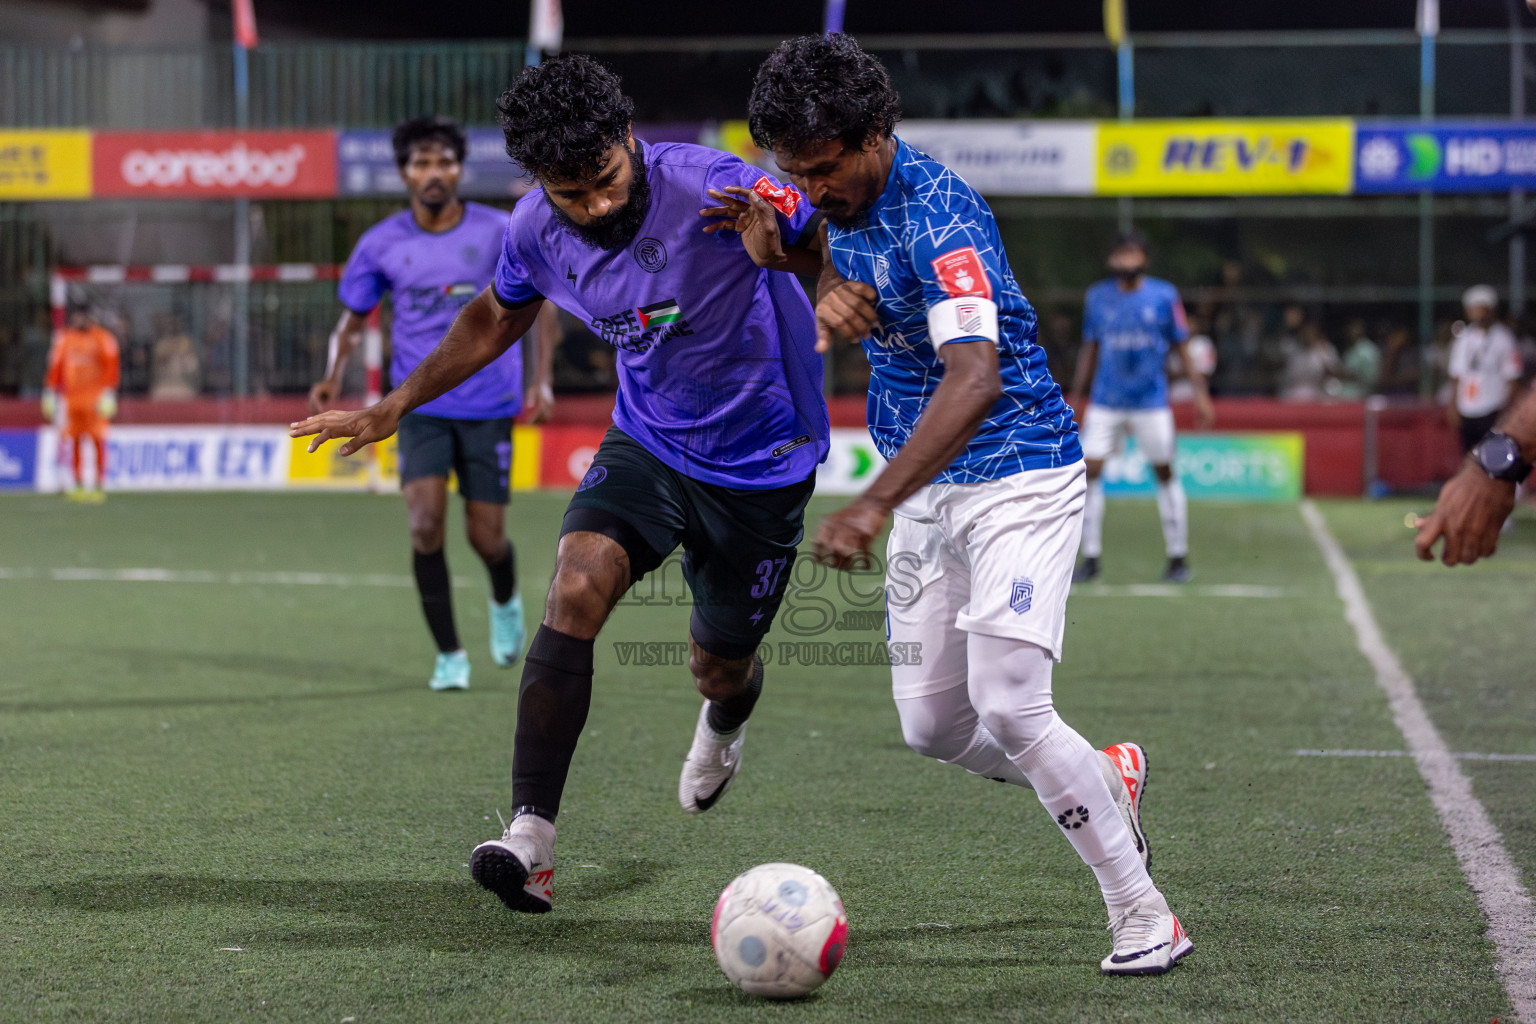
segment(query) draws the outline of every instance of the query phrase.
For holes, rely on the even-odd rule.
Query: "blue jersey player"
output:
[[[1061,651],[1067,595],[1080,532],[1086,478],[1072,417],[1036,343],[1036,316],[1011,274],[994,218],[982,198],[955,174],[894,135],[899,102],[883,67],[846,35],[786,41],[759,68],[748,110],[752,134],[827,218],[827,263],[818,292],[817,321],[822,340],[862,338],[871,365],[868,428],[889,464],[856,502],[823,520],[814,543],[817,559],[844,569],[865,560],[888,517],[894,516],[887,549],[890,641],[921,645],[921,662],[892,666],[893,689],[905,738],[917,751],[983,776],[1031,788],[1098,879],[1109,910],[1115,948],[1100,966],[1107,973],[1162,973],[1192,948],[1148,873],[1138,811],[1146,764],[1142,748],[1126,742],[1099,753],[1054,712],[1051,670]]]
[[[467,539],[490,573],[490,643],[494,662],[506,668],[516,660],[525,638],[522,603],[516,587],[514,552],[505,531],[512,444],[512,420],[523,406],[521,348],[515,345],[473,377],[406,416],[399,425],[400,477],[409,517],[415,578],[427,624],[439,651],[429,685],[435,690],[465,689],[469,686],[470,664],[456,632],[444,543],[448,475],[456,472],[464,504]],[[400,124],[392,136],[396,160],[410,196],[410,206],[373,226],[361,236],[347,263],[337,292],[345,310],[334,334],[326,376],[310,390],[311,410],[319,413],[335,402],[350,355],[362,340],[367,315],[387,295],[392,297],[391,379],[399,384],[432,349],[463,306],[486,287],[495,272],[506,215],[494,208],[461,201],[456,194],[467,140],[454,121],[427,117]]]
[[[1138,233],[1125,233],[1117,239],[1107,260],[1114,277],[1094,283],[1087,292],[1083,320],[1083,345],[1074,377],[1072,406],[1083,411],[1082,444],[1087,467],[1088,487],[1081,551],[1085,559],[1073,575],[1076,583],[1099,577],[1105,499],[1102,475],[1104,463],[1127,434],[1133,437],[1157,478],[1157,500],[1168,562],[1162,579],[1179,584],[1189,580],[1186,496],[1174,469],[1174,421],[1168,402],[1167,359],[1170,348],[1177,347],[1196,397],[1198,422],[1205,428],[1213,422],[1212,406],[1205,382],[1186,346],[1189,332],[1179,292],[1171,283],[1147,275],[1147,245]],[[1082,401],[1091,380],[1091,402]]]
[[[707,810],[721,797],[740,765],[744,725],[763,686],[763,664],[756,654],[790,581],[817,465],[826,457],[829,434],[813,311],[794,274],[819,272],[818,217],[801,196],[730,154],[692,145],[647,144],[631,136],[632,105],[612,73],[588,57],[568,53],[527,69],[498,102],[509,154],[541,185],[519,202],[506,229],[493,285],[463,309],[437,349],[381,404],[357,414],[328,414],[295,426],[294,434],[350,438],[343,455],[389,435],[406,412],[448,390],[506,351],[546,301],[566,309],[615,347],[620,383],[612,425],[567,509],[543,620],[526,654],[513,749],[513,819],[501,838],[480,844],[471,855],[471,874],[512,909],[535,913],[551,910],[555,817],[592,694],[594,639],[621,597],[679,546],[693,602],[689,667],[703,700],[679,784],[679,803],[691,814]]]

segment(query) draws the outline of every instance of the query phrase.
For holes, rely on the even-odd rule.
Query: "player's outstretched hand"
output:
[[[1470,564],[1495,553],[1501,528],[1512,510],[1515,498],[1515,484],[1492,479],[1479,467],[1468,463],[1443,487],[1431,516],[1417,521],[1416,551],[1420,560],[1433,560],[1433,546],[1443,539],[1441,560],[1445,565]]]
[[[815,561],[837,569],[848,570],[866,570],[874,562],[871,550],[872,544],[884,526],[889,513],[884,507],[866,498],[861,498],[822,519],[818,528],[813,548]]]
[[[326,411],[334,404],[339,388],[336,382],[328,379],[315,383],[308,393],[308,403],[311,414],[318,414]]]
[[[815,312],[817,327],[816,352],[826,352],[834,340],[858,342],[870,336],[879,321],[875,306],[878,295],[873,286],[857,281],[844,281],[819,296]]]
[[[290,437],[316,436],[306,450],[312,454],[326,441],[339,438],[351,438],[339,448],[339,455],[349,456],[369,444],[384,440],[396,432],[400,417],[382,403],[352,412],[336,410],[328,411],[290,425]]]
[[[705,233],[714,233],[723,230],[733,230],[738,233],[750,258],[760,267],[773,268],[784,262],[785,254],[777,218],[773,206],[752,190],[738,186],[726,186],[724,190],[708,189],[707,194],[722,205],[700,209],[701,216],[708,218],[720,218],[702,228]]]

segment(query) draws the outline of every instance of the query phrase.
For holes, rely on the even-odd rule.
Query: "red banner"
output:
[[[172,198],[240,197],[325,198],[336,195],[336,138],[333,132],[302,131],[206,132],[96,132],[93,143],[93,194],[98,197]]]
[[[539,486],[547,488],[569,489],[576,487],[590,468],[591,462],[606,431],[606,427],[553,425],[541,427]]]

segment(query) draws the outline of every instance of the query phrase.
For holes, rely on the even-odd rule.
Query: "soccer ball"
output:
[[[847,942],[847,918],[839,896],[824,877],[805,867],[786,863],[768,863],[753,868],[734,879],[718,898],[711,926],[712,945],[720,968],[733,983],[749,994],[779,999],[802,997],[820,986],[839,964]]]

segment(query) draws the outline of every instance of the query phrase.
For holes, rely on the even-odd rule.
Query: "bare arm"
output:
[[[892,509],[940,474],[969,443],[1002,394],[996,346],[985,340],[947,343],[938,351],[946,371],[906,443],[862,496],[847,507],[825,518],[816,534],[815,553],[817,560],[837,568],[856,568],[870,552],[870,547]]]
[[[1415,546],[1419,558],[1432,561],[1434,544],[1444,539],[1441,560],[1445,565],[1469,564],[1495,553],[1501,528],[1515,504],[1515,483],[1493,479],[1469,458],[1442,490],[1431,515],[1413,523],[1417,530]],[[1536,393],[1527,391],[1502,418],[1497,428],[1519,443],[1522,458],[1528,462],[1536,459]]]
[[[1096,368],[1099,344],[1096,339],[1085,339],[1081,345],[1069,396],[1069,403],[1080,418],[1086,406],[1088,391],[1092,384]]]
[[[774,207],[754,191],[738,186],[726,186],[723,190],[709,189],[706,194],[722,205],[700,209],[701,217],[720,218],[705,226],[704,233],[713,233],[723,230],[734,230],[740,235],[749,257],[760,267],[810,277],[816,276],[821,271],[822,255],[819,245],[808,246],[784,243]]]
[[[1188,340],[1178,343],[1178,349],[1185,376],[1189,381],[1195,393],[1195,399],[1198,425],[1203,429],[1207,429],[1215,423],[1214,409],[1205,376],[1195,364]]]
[[[488,287],[461,309],[443,340],[390,395],[372,407],[352,413],[331,411],[291,425],[291,437],[316,435],[308,449],[312,453],[329,438],[353,438],[338,450],[344,457],[393,434],[402,415],[451,390],[502,354],[532,326],[544,300],[538,300],[513,310],[502,306]]]
[[[529,383],[526,389],[524,408],[528,415],[529,422],[540,423],[548,421],[552,414],[554,402],[552,387],[552,370],[554,353],[561,339],[557,308],[552,304],[547,304],[538,314],[532,335],[533,343],[531,356],[532,370]]]
[[[350,358],[362,342],[367,318],[349,309],[344,311],[330,337],[327,365],[324,377],[310,388],[309,405],[311,413],[322,413],[333,404],[340,393],[342,383]]]

